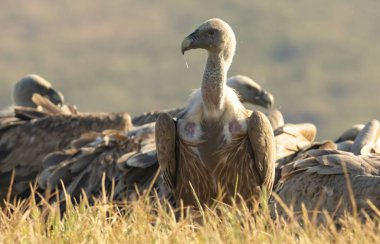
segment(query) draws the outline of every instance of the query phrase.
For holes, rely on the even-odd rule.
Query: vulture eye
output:
[[[216,33],[215,30],[210,30],[209,29],[208,34],[212,36]]]

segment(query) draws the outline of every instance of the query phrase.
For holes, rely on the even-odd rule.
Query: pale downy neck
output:
[[[224,106],[224,99],[226,86],[227,76],[227,72],[231,64],[233,54],[228,54],[224,52],[218,53],[209,52],[201,88],[202,97],[203,101],[205,114],[211,116],[216,114],[220,114],[223,110]]]

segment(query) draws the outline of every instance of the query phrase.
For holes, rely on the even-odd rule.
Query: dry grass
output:
[[[261,212],[254,217],[245,205],[233,206],[227,206],[220,203],[214,210],[206,209],[200,214],[192,213],[183,210],[176,214],[167,204],[154,204],[146,197],[141,197],[139,201],[122,203],[123,207],[117,207],[115,203],[108,201],[104,198],[97,200],[94,206],[90,206],[85,198],[79,205],[74,206],[68,203],[66,213],[61,215],[58,204],[49,204],[43,201],[37,205],[33,199],[25,201],[4,204],[0,213],[0,243],[7,243],[199,243],[339,243],[377,243],[380,226],[379,218],[367,219],[364,223],[357,218],[347,215],[339,221],[339,229],[326,214],[327,224],[318,226],[304,213],[300,221],[294,221],[292,217],[287,220],[282,219],[277,221],[272,220],[266,204],[264,204]]]

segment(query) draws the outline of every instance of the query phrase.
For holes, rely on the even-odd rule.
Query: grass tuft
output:
[[[0,213],[0,243],[24,242],[29,243],[51,243],[56,242],[63,243],[153,243],[296,243],[328,243],[332,242],[345,243],[377,243],[380,230],[380,224],[379,217],[368,218],[364,221],[353,215],[345,215],[337,224],[327,212],[320,211],[324,216],[325,221],[323,225],[318,225],[308,210],[303,207],[301,216],[296,220],[292,217],[284,219],[273,220],[266,202],[262,201],[260,211],[256,214],[252,213],[247,205],[241,202],[230,205],[218,203],[213,208],[204,208],[201,214],[183,207],[178,210],[173,210],[168,203],[142,194],[138,200],[131,202],[114,202],[106,201],[103,197],[94,200],[94,205],[90,206],[87,198],[83,197],[79,204],[72,204],[68,195],[65,203],[66,211],[63,215],[58,203],[51,203],[45,198],[38,202],[32,198],[22,201],[6,202],[2,205]],[[291,209],[287,208],[289,216],[293,216]]]

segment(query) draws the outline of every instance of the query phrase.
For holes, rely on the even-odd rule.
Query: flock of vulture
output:
[[[182,41],[181,52],[199,48],[207,50],[208,56],[200,88],[191,95],[185,107],[162,111],[145,113],[132,119],[127,113],[86,113],[64,103],[63,95],[54,89],[49,82],[37,75],[28,75],[16,83],[13,90],[13,106],[3,110],[0,119],[0,197],[2,202],[29,198],[32,186],[42,195],[54,192],[60,193],[62,200],[67,192],[77,203],[85,193],[91,201],[101,196],[105,189],[112,201],[135,200],[144,192],[155,195],[177,207],[183,205],[197,208],[219,202],[245,201],[255,211],[259,211],[261,198],[265,194],[278,196],[269,199],[269,207],[274,217],[286,215],[287,211],[282,202],[291,207],[295,213],[302,211],[303,206],[311,212],[325,210],[336,219],[348,212],[356,212],[365,216],[375,216],[375,207],[380,208],[380,132],[379,121],[373,120],[365,124],[355,125],[345,131],[335,140],[316,142],[316,127],[311,123],[295,124],[284,123],[281,111],[273,110],[274,97],[248,77],[240,75],[227,79],[227,72],[232,62],[236,45],[234,33],[229,25],[220,19],[209,19]],[[269,109],[266,114],[246,109],[242,103],[249,103]]]

